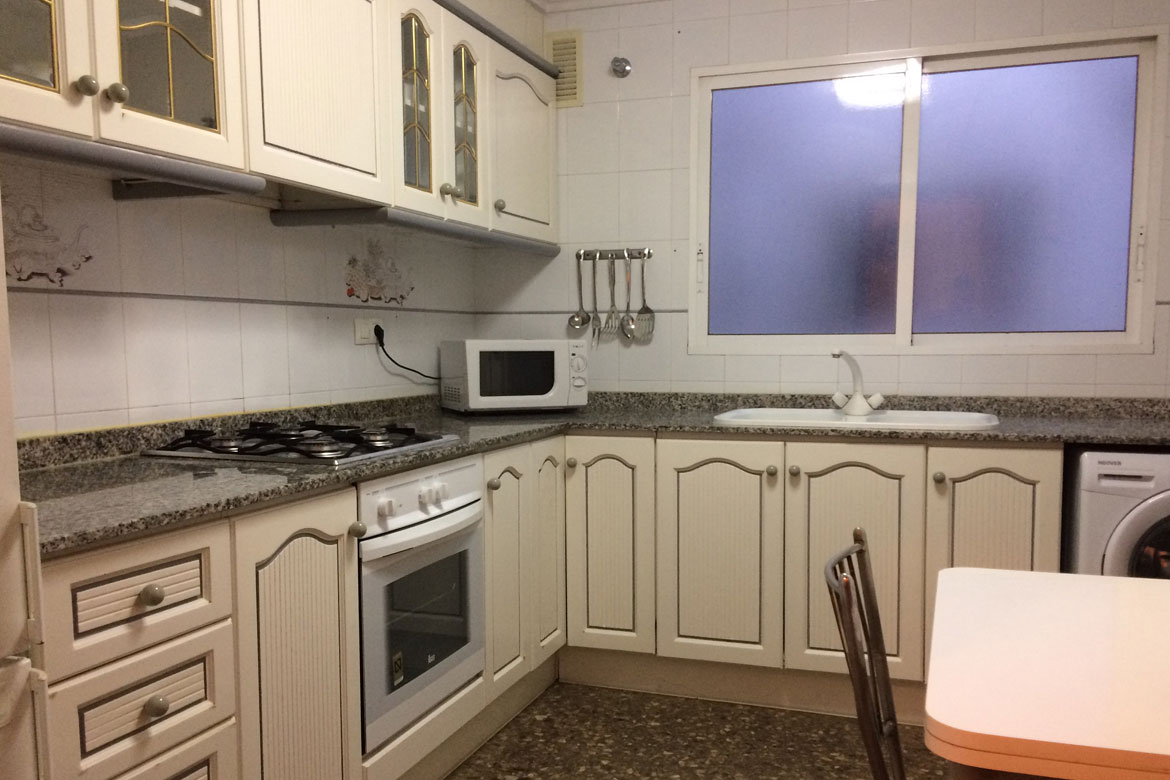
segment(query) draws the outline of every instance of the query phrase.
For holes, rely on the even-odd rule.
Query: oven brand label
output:
[[[436,658],[436,654],[428,654],[427,659],[428,665],[435,663]]]
[[[393,654],[391,661],[391,666],[393,685],[397,686],[403,683],[404,679],[404,659],[402,651]]]

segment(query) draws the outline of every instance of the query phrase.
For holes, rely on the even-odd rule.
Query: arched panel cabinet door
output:
[[[533,644],[533,665],[537,666],[555,654],[557,650],[566,644],[565,527],[565,439],[559,436],[532,444],[533,473],[535,482],[533,532],[534,557],[531,568],[532,616],[530,636]]]
[[[657,653],[664,656],[775,667],[780,667],[783,659],[782,624],[784,445],[779,442],[764,442],[658,440],[657,451]]]
[[[357,516],[357,496],[353,489],[239,517],[234,522],[239,649],[240,717],[242,777],[290,780],[344,780],[355,776],[361,758],[357,541],[350,533]]]
[[[566,554],[568,645],[651,653],[655,652],[654,442],[652,438],[566,436]]]
[[[826,560],[852,543],[852,528],[863,527],[868,535],[878,605],[892,678],[923,680],[923,560],[925,447],[918,445],[789,442],[784,475],[786,483],[785,664],[788,668],[833,672],[847,672],[824,574]]]
[[[951,567],[975,567],[1058,572],[1060,555],[1062,448],[1028,449],[953,447],[930,447],[927,460],[926,509],[926,646],[929,651],[937,576],[941,569]]]

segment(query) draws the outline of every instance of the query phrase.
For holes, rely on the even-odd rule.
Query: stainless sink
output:
[[[995,415],[969,412],[899,410],[878,410],[863,416],[847,415],[836,409],[774,408],[744,408],[721,413],[714,417],[715,425],[746,427],[827,428],[906,430],[939,431],[962,431],[995,429],[999,421]]]

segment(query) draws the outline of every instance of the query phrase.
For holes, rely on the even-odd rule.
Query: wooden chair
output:
[[[886,654],[864,529],[858,528],[853,531],[854,543],[830,559],[825,566],[825,575],[841,638],[852,684],[859,726],[874,780],[905,780],[905,772]]]

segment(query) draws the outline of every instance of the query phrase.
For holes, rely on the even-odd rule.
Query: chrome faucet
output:
[[[885,401],[881,393],[875,393],[867,398],[864,393],[862,372],[860,366],[852,355],[841,349],[836,349],[831,354],[833,358],[842,359],[850,369],[852,375],[853,385],[852,395],[847,397],[844,393],[837,391],[832,395],[832,402],[848,416],[864,416],[868,415],[880,406]]]

